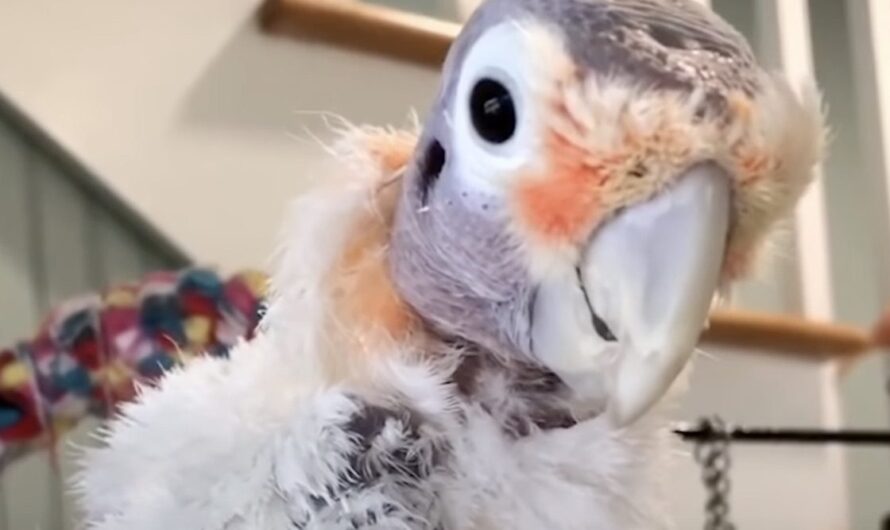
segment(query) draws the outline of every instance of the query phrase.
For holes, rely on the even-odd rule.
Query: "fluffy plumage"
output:
[[[285,228],[268,311],[256,338],[235,348],[229,360],[202,359],[172,373],[125,408],[104,434],[105,448],[87,453],[78,483],[90,528],[148,530],[179,528],[211,530],[297,529],[536,530],[543,528],[620,530],[670,528],[659,483],[669,462],[663,404],[629,427],[617,427],[606,417],[612,367],[624,353],[620,339],[603,359],[602,388],[586,395],[574,391],[543,362],[532,338],[534,300],[542,282],[560,271],[574,270],[590,239],[619,212],[665,192],[691,167],[710,163],[732,182],[733,211],[723,267],[726,281],[741,273],[768,226],[796,202],[822,147],[821,116],[814,96],[799,100],[783,81],[760,72],[742,38],[714,16],[684,0],[489,0],[468,24],[449,57],[439,98],[421,134],[350,127],[336,148],[339,178],[297,200]],[[503,146],[481,145],[471,131],[464,101],[478,75],[505,75],[521,114],[515,138]]]
[[[258,338],[235,347],[229,359],[199,358],[167,375],[158,387],[142,388],[138,401],[123,406],[120,416],[102,434],[104,448],[87,452],[75,486],[92,530],[157,530],[167,528],[246,530],[273,529],[424,529],[667,528],[658,474],[669,461],[661,410],[629,429],[615,430],[604,417],[572,428],[549,428],[547,409],[536,426],[533,416],[544,401],[556,408],[572,404],[558,383],[529,367],[528,378],[468,345],[449,344],[421,329],[386,328],[377,322],[378,312],[355,315],[360,321],[346,320],[335,310],[338,293],[329,287],[330,274],[357,225],[384,234],[392,213],[387,194],[399,191],[390,166],[372,147],[411,137],[409,133],[353,128],[338,145],[345,178],[295,200],[272,289],[276,293]],[[417,484],[418,494],[387,493],[386,478],[399,475],[386,466],[419,467],[394,480]],[[344,496],[338,488],[357,479],[363,468],[386,470]],[[371,408],[382,412],[369,440],[355,426]],[[360,264],[335,283],[361,282],[369,272]],[[332,252],[304,253],[306,248],[337,248]],[[390,508],[400,501],[411,513]],[[354,163],[365,169],[353,180]],[[369,445],[379,449],[370,455],[361,450]],[[411,510],[434,497],[437,503]],[[356,467],[358,454],[369,460]]]

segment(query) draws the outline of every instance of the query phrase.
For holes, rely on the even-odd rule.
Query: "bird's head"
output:
[[[474,343],[497,356],[541,363],[578,392],[602,399],[619,423],[634,421],[662,396],[686,364],[703,329],[716,291],[744,273],[768,227],[792,208],[805,189],[821,151],[824,127],[815,90],[796,95],[783,80],[761,71],[743,38],[715,15],[690,0],[488,0],[471,19],[448,55],[440,94],[405,172],[388,245],[390,272],[395,291],[420,318],[438,332]]]

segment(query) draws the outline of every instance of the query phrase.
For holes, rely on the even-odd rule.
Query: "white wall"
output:
[[[425,112],[437,80],[437,72],[379,58],[262,36],[253,20],[259,0],[6,0],[0,4],[0,89],[116,192],[200,262],[228,268],[263,265],[271,249],[285,203],[317,173],[319,150],[309,141],[297,140],[306,125],[317,127],[322,120],[297,111],[332,111],[361,123],[404,123],[411,106]]]

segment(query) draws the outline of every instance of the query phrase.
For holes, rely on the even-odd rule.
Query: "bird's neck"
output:
[[[466,404],[478,406],[491,415],[508,435],[517,438],[524,437],[535,431],[568,428],[597,414],[597,407],[580,403],[575,399],[570,390],[553,372],[540,365],[528,361],[506,360],[477,346],[461,344],[456,347],[453,341],[444,341],[442,347],[447,348],[456,359],[451,377],[458,395]]]

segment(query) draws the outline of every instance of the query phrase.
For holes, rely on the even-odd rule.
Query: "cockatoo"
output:
[[[104,431],[102,448],[87,451],[77,483],[89,528],[97,530],[422,529],[428,530],[653,529],[671,527],[664,496],[671,456],[665,396],[678,386],[718,291],[748,271],[769,227],[794,207],[820,158],[824,133],[819,97],[810,83],[799,90],[760,68],[741,35],[693,0],[487,0],[468,22],[447,57],[440,91],[422,129],[412,132],[347,126],[335,148],[340,177],[297,199],[283,234],[266,314],[256,337],[234,348],[229,360],[204,358],[172,371],[155,387],[145,389]]]

